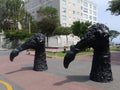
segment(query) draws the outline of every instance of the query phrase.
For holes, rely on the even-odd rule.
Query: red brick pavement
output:
[[[21,52],[23,53],[20,53],[18,57],[15,58],[14,62],[10,62],[9,60],[9,56],[0,56],[0,64],[1,62],[0,69],[0,74],[5,77],[9,79],[11,81],[17,84],[21,87],[25,89],[26,90],[101,90],[101,89],[91,86],[89,86],[85,84],[79,82],[71,81],[65,78],[60,77],[44,71],[42,72],[37,72],[32,70],[32,67],[27,66],[26,68],[25,65],[29,64],[33,64],[34,57],[29,55],[25,55],[27,54],[25,52]]]
[[[85,84],[79,82],[71,81],[65,78],[60,77],[47,72],[36,72],[32,70],[32,67],[27,66],[26,68],[25,65],[29,64],[33,64],[34,56],[32,55],[26,55],[26,52],[21,52],[19,56],[15,58],[14,62],[10,62],[9,57],[10,56],[0,56],[0,64],[1,62],[0,69],[0,75],[1,75],[7,78],[11,81],[12,81],[22,87],[26,90],[101,90],[95,87],[89,86]],[[120,51],[116,51],[114,52],[110,52],[112,53],[111,58],[113,64],[120,64]],[[81,58],[81,60],[86,60],[89,59],[87,58],[92,59],[92,55],[83,56],[85,55],[78,57],[76,58]],[[57,61],[57,58],[53,58],[56,59]],[[60,57],[59,60],[61,59]]]

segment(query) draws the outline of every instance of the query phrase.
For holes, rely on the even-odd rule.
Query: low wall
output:
[[[2,48],[4,44],[4,40],[6,40],[4,38],[6,37],[4,35],[1,31],[0,36],[0,48]]]
[[[47,43],[47,39],[46,42],[46,46],[47,44],[49,48],[50,47],[55,47],[53,48],[58,47],[62,47],[67,46],[68,47],[77,43],[80,39],[80,38],[71,34],[69,35],[60,35],[52,36],[48,38],[48,44]]]
[[[46,47],[57,48],[63,48],[64,46],[68,47],[77,43],[80,39],[80,38],[71,34],[69,35],[60,35],[52,36],[48,38],[48,45],[47,43],[47,39],[45,45],[46,43]],[[8,48],[6,49],[12,48],[13,44],[13,42],[9,42],[11,41],[5,39],[5,37],[3,33],[1,34],[0,32],[0,48]],[[18,43],[24,43],[22,42],[18,41],[20,42]]]

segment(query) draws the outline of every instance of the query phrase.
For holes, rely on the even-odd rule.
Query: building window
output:
[[[88,15],[86,13],[85,15],[84,13],[83,18],[88,19]]]
[[[81,16],[83,16],[83,13],[81,13]]]
[[[35,16],[32,16],[33,21],[35,18]]]
[[[75,3],[73,3],[73,7],[75,7]]]
[[[62,7],[62,12],[65,13],[66,13],[66,8]]]
[[[73,10],[73,14],[75,14],[75,10]]]
[[[92,22],[94,24],[98,22]]]
[[[97,18],[95,17],[92,18],[94,19],[92,20],[97,21]]]
[[[81,11],[83,9],[82,5],[81,7]]]
[[[89,8],[92,9],[92,5],[90,4],[89,3]]]
[[[96,15],[96,11],[93,11],[93,15],[97,16]]]
[[[25,4],[27,4],[31,2],[29,0],[25,0]]]
[[[92,14],[92,10],[89,10],[89,14]]]
[[[32,13],[35,13],[35,11],[32,11]]]
[[[77,0],[77,3],[80,3],[80,0]]]
[[[80,12],[77,12],[77,15],[80,15]]]
[[[70,22],[71,21],[71,17],[69,17]]]
[[[62,26],[66,27],[66,23],[62,23]]]
[[[89,16],[89,19],[92,20],[92,16]]]
[[[83,12],[88,13],[88,9],[87,8],[83,8]]]
[[[84,2],[83,5],[86,7],[88,7],[88,2]]]
[[[66,5],[66,0],[62,0],[62,4],[65,5]]]
[[[76,17],[73,17],[73,21],[76,21]]]
[[[96,6],[93,6],[93,10],[96,10]]]
[[[64,15],[62,15],[62,20],[66,20],[66,16]]]

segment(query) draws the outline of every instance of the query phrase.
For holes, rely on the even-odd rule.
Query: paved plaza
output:
[[[10,50],[8,50],[2,51],[4,50],[0,51],[0,90],[119,90],[120,86],[120,51],[117,51],[111,52],[112,69],[114,81],[113,81],[109,83],[100,83],[89,80],[89,74],[91,69],[92,59],[92,54],[88,55],[83,55],[75,58],[75,62],[74,60],[70,65],[68,69],[65,69],[63,66],[63,58],[53,57],[47,57],[48,70],[47,71],[37,72],[32,70],[33,68],[34,56],[34,52],[30,55],[26,55],[26,52],[24,51],[19,54],[14,60],[14,62],[10,62],[9,58]]]

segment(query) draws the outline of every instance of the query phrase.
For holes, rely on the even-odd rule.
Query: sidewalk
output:
[[[0,51],[5,51],[9,49],[1,48],[0,47]]]
[[[69,68],[68,69],[64,69],[63,64],[63,58],[47,58],[48,70],[46,71],[41,72],[37,72],[32,70],[33,67],[34,57],[33,55],[26,55],[26,51],[22,52],[14,59],[14,62],[10,62],[9,59],[9,54],[4,56],[0,56],[0,63],[1,61],[0,70],[0,81],[1,79],[4,81],[10,84],[13,88],[13,90],[119,90],[120,86],[120,77],[119,79],[120,73],[120,69],[119,71],[120,66],[119,62],[120,55],[120,51],[116,52],[113,52],[112,57],[112,69],[113,73],[114,81],[109,83],[100,83],[89,80],[89,75],[91,67],[92,57],[92,55],[91,55],[76,57],[74,62],[71,63]],[[4,90],[7,90],[3,87],[0,82],[0,90]],[[2,89],[1,89],[1,85],[2,87]]]

